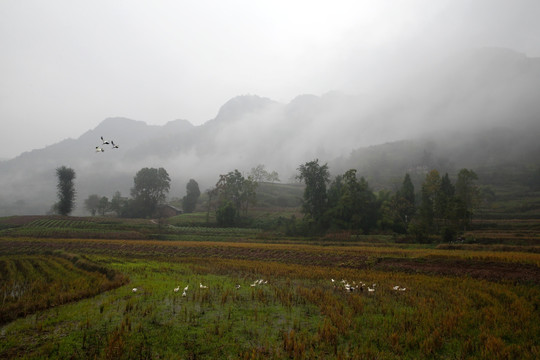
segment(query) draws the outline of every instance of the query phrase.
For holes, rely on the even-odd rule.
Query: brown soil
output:
[[[409,259],[382,259],[374,268],[378,270],[389,271],[402,271],[412,273],[421,273],[436,274],[454,276],[466,276],[493,281],[499,281],[503,280],[517,283],[526,282],[540,283],[540,268],[532,264],[511,263],[507,262],[478,261],[447,259],[428,260],[424,259],[417,260]]]
[[[540,284],[540,267],[531,264],[485,261],[478,260],[440,259],[381,258],[377,259],[369,258],[364,253],[353,251],[331,251],[323,248],[310,250],[278,247],[242,246],[235,246],[224,244],[193,243],[180,245],[172,243],[147,241],[111,241],[93,240],[85,241],[72,239],[62,240],[41,240],[5,239],[0,242],[0,255],[23,253],[40,253],[62,249],[70,253],[111,254],[122,256],[145,258],[166,258],[185,257],[239,259],[263,261],[273,261],[285,263],[362,269],[367,268],[383,271],[396,271],[400,272],[434,274],[449,276],[466,276],[493,281],[530,282]]]

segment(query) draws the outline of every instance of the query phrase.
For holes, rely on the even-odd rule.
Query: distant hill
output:
[[[356,149],[348,156],[338,158],[330,162],[331,169],[337,173],[342,173],[351,168],[357,169],[359,175],[364,176],[375,186],[379,188],[388,188],[401,182],[405,173],[417,178],[418,182],[423,181],[426,173],[432,169],[437,169],[442,173],[447,172],[453,176],[462,168],[474,169],[478,172],[487,174],[489,171],[496,170],[503,172],[507,170],[514,172],[516,168],[529,169],[531,173],[540,167],[540,143],[537,138],[540,133],[540,121],[532,123],[522,124],[511,127],[494,127],[487,130],[443,132],[432,134],[428,137],[393,142]],[[494,179],[487,177],[482,180],[486,184],[494,183]]]
[[[111,197],[116,190],[128,197],[135,173],[143,167],[164,167],[172,177],[171,197],[182,197],[189,178],[197,180],[202,191],[214,185],[219,175],[235,169],[246,172],[260,163],[278,172],[282,180],[290,179],[300,164],[315,158],[330,163],[333,175],[354,166],[377,187],[390,186],[408,170],[417,169],[420,174],[425,167],[438,166],[443,170],[513,163],[537,167],[539,155],[535,139],[540,121],[540,60],[504,49],[478,49],[456,56],[426,70],[390,93],[354,96],[332,91],[321,96],[301,95],[286,104],[254,95],[237,96],[223,105],[214,119],[196,127],[186,120],[171,121],[162,127],[124,118],[110,118],[75,139],[67,139],[45,148],[26,152],[13,159],[0,162],[0,215],[46,213],[56,200],[55,168],[64,165],[76,170],[77,208],[75,214],[84,214],[82,203],[91,193]],[[94,153],[95,146],[101,144],[100,136],[119,144],[119,150],[105,146],[105,153]]]

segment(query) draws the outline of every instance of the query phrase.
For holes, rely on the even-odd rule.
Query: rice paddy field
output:
[[[155,224],[92,219],[26,218],[15,217],[0,221],[0,358],[15,359],[328,359],[540,359],[540,252],[538,232],[528,231],[516,244],[506,229],[501,241],[432,245],[402,244],[383,236],[304,238],[290,238],[253,229],[228,229],[175,226],[163,228]],[[482,239],[494,239],[492,228],[481,228]],[[48,226],[50,220],[61,220]]]

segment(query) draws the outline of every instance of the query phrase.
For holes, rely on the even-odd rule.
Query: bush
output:
[[[218,226],[225,227],[232,227],[235,225],[236,215],[236,209],[230,201],[227,201],[218,208],[216,212],[216,218]]]
[[[448,243],[449,243],[455,240],[457,235],[457,233],[455,229],[448,227],[444,227],[441,232],[442,241]]]

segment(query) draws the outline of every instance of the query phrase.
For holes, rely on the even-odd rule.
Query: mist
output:
[[[535,17],[540,11],[540,3],[531,0],[431,1],[348,1],[248,2],[239,0],[226,3],[208,0],[193,4],[165,1],[150,5],[145,2],[113,3],[100,1],[84,4],[58,0],[45,5],[38,1],[0,3],[0,43],[4,51],[0,61],[0,117],[2,121],[0,157],[0,202],[3,214],[46,212],[55,200],[55,167],[71,166],[77,173],[78,213],[83,213],[82,200],[92,193],[111,197],[116,190],[128,197],[135,173],[143,167],[164,167],[172,177],[171,197],[182,197],[189,178],[197,179],[203,191],[215,184],[219,175],[238,169],[246,174],[260,163],[278,172],[282,181],[291,180],[300,164],[313,159],[356,166],[347,159],[359,149],[405,140],[430,138],[453,144],[456,134],[488,133],[494,129],[524,129],[538,123],[540,84],[540,44],[536,39],[540,26]],[[96,155],[93,151],[103,135],[121,146]]]
[[[26,151],[51,145],[94,128],[105,118],[124,117],[143,121],[152,125],[162,125],[174,119],[185,119],[196,125],[201,125],[214,118],[220,106],[237,95],[250,94],[269,98],[287,104],[301,94],[323,95],[334,90],[365,98],[399,92],[413,80],[431,76],[424,70],[450,56],[470,48],[487,47],[508,48],[531,57],[540,56],[540,48],[536,36],[540,31],[535,15],[540,9],[538,2],[531,0],[432,1],[416,0],[405,3],[393,0],[373,2],[369,1],[295,1],[249,2],[238,0],[224,3],[210,0],[193,3],[164,1],[154,4],[138,1],[119,3],[100,1],[84,4],[61,0],[46,4],[31,0],[23,2],[1,2],[0,7],[0,41],[3,51],[0,68],[3,81],[0,87],[0,116],[4,130],[0,135],[0,159],[10,159]]]

